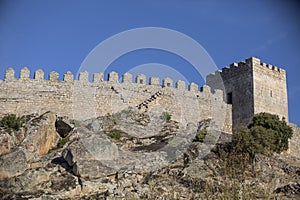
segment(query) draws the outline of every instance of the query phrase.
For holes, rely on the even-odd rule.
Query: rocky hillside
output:
[[[286,153],[278,154],[269,157],[262,155],[256,155],[253,162],[249,165],[248,158],[230,151],[231,147],[231,135],[217,131],[212,120],[205,120],[196,124],[181,124],[174,120],[166,112],[159,115],[150,115],[130,108],[112,116],[104,116],[84,121],[77,121],[57,117],[53,112],[48,112],[40,116],[31,115],[24,118],[25,122],[20,130],[0,129],[0,199],[168,199],[221,199],[275,199],[300,199],[300,156],[294,148],[291,154]],[[299,144],[299,130],[295,127],[296,131],[291,143]]]

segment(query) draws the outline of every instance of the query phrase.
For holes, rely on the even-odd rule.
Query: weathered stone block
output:
[[[68,71],[64,74],[64,79],[62,79],[66,82],[73,82],[74,78],[74,74],[73,76],[72,72]]]
[[[256,65],[254,64],[260,65],[260,59],[259,58],[251,57],[247,59],[246,58],[246,63],[250,65]]]
[[[124,73],[126,74],[123,74],[122,79],[122,83],[132,83],[132,74],[128,73]]]
[[[180,80],[176,82],[176,88],[180,90],[185,90],[186,89],[185,82],[181,80]]]
[[[54,82],[58,81],[59,75],[58,73],[53,71],[54,72],[50,72],[49,79],[50,81]]]
[[[192,82],[189,86],[189,91],[196,92],[198,91],[198,85]]]
[[[27,67],[23,67],[25,68],[21,69],[20,75],[20,79],[23,80],[29,80],[30,72],[28,68]]]
[[[205,93],[206,94],[207,94],[211,93],[211,87],[210,87],[207,85],[203,85],[201,88],[201,92]]]
[[[80,72],[79,75],[78,80],[82,83],[88,83],[89,81],[89,73],[86,71],[82,72]]]
[[[93,76],[93,83],[97,83],[104,82],[104,74],[102,73],[94,73]]]
[[[5,79],[5,81],[11,81],[15,79],[15,73],[14,69],[10,68],[6,70]]]
[[[160,85],[160,81],[158,77],[150,77],[149,80],[149,84],[152,85]]]
[[[143,74],[139,74],[141,75],[137,75],[136,78],[136,83],[141,84],[146,84],[146,76]]]
[[[164,80],[163,78],[163,87],[173,87],[173,80],[169,78],[165,78]]]
[[[108,82],[118,83],[119,82],[118,79],[118,73],[117,73],[113,71],[114,72],[110,72],[108,75]]]
[[[39,69],[35,71],[34,76],[34,80],[39,81],[45,80],[44,79],[44,74],[43,70]]]

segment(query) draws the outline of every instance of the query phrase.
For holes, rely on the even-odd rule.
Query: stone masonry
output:
[[[233,127],[247,126],[251,121],[255,113],[266,112],[276,114],[282,119],[288,120],[288,102],[287,97],[286,74],[285,70],[269,64],[261,63],[259,58],[251,57],[244,62],[234,63],[230,65],[230,69],[226,67],[206,77],[206,82],[212,89],[220,89],[224,91],[224,98],[227,103],[232,105],[232,119]]]
[[[226,132],[231,132],[232,126],[249,125],[254,114],[260,112],[268,112],[276,114],[288,120],[288,112],[286,82],[286,74],[284,70],[260,62],[259,58],[248,58],[246,62],[234,63],[228,68],[224,68],[207,77],[207,84],[200,88],[195,83],[191,83],[187,89],[184,81],[177,81],[173,88],[173,80],[165,78],[161,87],[158,78],[150,77],[148,85],[144,74],[136,76],[134,82],[131,74],[125,73],[122,77],[122,81],[119,82],[119,75],[115,72],[110,72],[106,82],[103,73],[93,74],[93,81],[89,82],[89,72],[80,72],[77,81],[71,72],[66,72],[63,76],[63,80],[59,80],[59,73],[51,72],[48,79],[44,79],[44,72],[39,69],[34,74],[34,78],[30,79],[30,72],[26,67],[21,70],[20,77],[16,78],[13,68],[7,69],[4,80],[0,80],[0,117],[9,113],[20,115],[35,113],[41,114],[50,110],[61,116],[66,116],[73,119],[84,120],[104,115],[117,113],[132,107],[144,112],[153,112],[160,113],[167,112],[171,114],[173,119],[183,124],[196,123],[204,119],[214,119],[221,129]]]

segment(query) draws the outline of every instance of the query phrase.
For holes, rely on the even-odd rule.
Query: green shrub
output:
[[[261,137],[257,138],[255,138],[254,134],[253,136],[249,129],[244,128],[240,128],[242,129],[235,130],[233,134],[233,143],[234,151],[238,152],[239,153],[247,153],[251,155],[252,158],[256,153],[263,153],[264,149],[264,146],[262,146],[261,139]]]
[[[121,137],[121,133],[117,130],[113,130],[111,131],[107,134],[107,135],[112,138],[116,140],[119,140]]]
[[[167,122],[169,122],[171,119],[171,114],[170,114],[167,112],[163,112],[162,115],[162,119],[163,119]]]
[[[233,134],[233,146],[236,151],[239,152],[249,153],[252,157],[257,153],[269,154],[274,152],[279,153],[288,149],[288,140],[292,137],[293,131],[291,127],[287,125],[285,121],[279,119],[278,115],[274,115],[267,113],[260,113],[255,115],[253,119],[253,123],[246,130],[246,128],[235,130]]]
[[[9,115],[5,115],[1,120],[0,123],[0,127],[5,127],[3,128],[8,129],[19,130],[20,129],[22,125],[25,121],[24,117],[18,117],[14,114],[7,114]]]
[[[199,142],[203,142],[203,141],[207,134],[207,130],[206,129],[198,131],[198,133],[197,133],[194,141]]]
[[[62,147],[69,141],[69,137],[65,137],[67,138],[63,138],[58,141],[57,146],[57,147],[61,148]]]
[[[288,142],[291,137],[292,137],[293,133],[293,131],[291,127],[287,125],[287,124],[284,120],[280,120],[278,116],[276,115],[271,114],[267,113],[262,113],[255,115],[253,119],[253,123],[248,127],[254,132],[257,127],[261,127],[265,129],[265,132],[269,132],[265,135],[270,137],[264,140],[268,139],[270,144],[269,144],[268,148],[273,151],[277,153],[279,153],[288,149]]]

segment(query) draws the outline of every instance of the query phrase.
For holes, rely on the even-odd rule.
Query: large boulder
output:
[[[89,178],[91,179],[103,177],[116,172],[114,168],[109,167],[107,163],[116,159],[119,155],[118,147],[113,143],[104,137],[100,135],[91,135],[74,142],[67,147],[62,153],[63,157],[68,163],[72,168],[75,175],[85,178]]]
[[[19,148],[17,148],[8,154],[4,155],[0,157],[0,180],[17,176],[23,173],[28,167],[27,163],[26,156],[25,152],[21,149]]]
[[[40,155],[43,155],[48,153],[50,149],[55,148],[60,138],[59,134],[56,131],[55,123],[56,121],[56,117],[55,113],[51,112],[48,112],[28,122],[26,136],[24,140],[21,145],[31,152],[36,152]]]
[[[47,154],[51,148],[55,148],[60,137],[56,131],[55,128],[56,115],[52,112],[48,112],[40,116],[29,121],[25,126],[24,130],[26,130],[25,137],[21,144],[15,144],[12,151],[0,157],[0,179],[8,178],[17,176],[21,174],[28,168],[28,164],[41,155]]]

